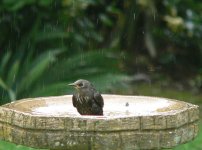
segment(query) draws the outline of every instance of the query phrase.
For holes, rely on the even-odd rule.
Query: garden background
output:
[[[70,94],[73,90],[66,85],[80,78],[89,80],[103,93],[158,96],[172,98],[187,101],[202,106],[202,11],[202,3],[198,0],[138,0],[134,1],[126,0],[112,0],[110,1],[104,0],[1,0],[0,6],[0,105],[23,98]],[[202,149],[202,135],[200,132],[199,135],[194,141],[175,148],[175,150],[198,150]],[[33,149],[1,141],[0,142],[0,150],[33,150]],[[200,122],[200,130],[202,126]]]

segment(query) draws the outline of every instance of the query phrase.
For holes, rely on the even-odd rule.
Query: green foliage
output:
[[[166,45],[168,45],[161,54],[165,52],[169,55],[173,55],[173,59],[166,63],[172,65],[174,60],[179,66],[185,70],[189,67],[193,71],[199,70],[202,63],[201,58],[202,46],[201,42],[202,29],[201,31],[202,15],[201,11],[202,6],[199,1],[192,1],[188,0],[182,1],[183,0],[174,1],[170,1],[166,0],[162,5],[159,1],[157,4],[157,9],[160,15],[163,19],[161,24],[160,22],[154,30],[154,35],[160,40],[158,45],[161,49],[164,42],[163,48]],[[161,60],[160,63],[165,64]]]
[[[69,83],[80,78],[88,79],[97,84],[99,83],[99,87],[103,92],[107,90],[107,87],[116,82],[123,79],[125,75],[121,75],[118,62],[119,56],[109,52],[107,49],[103,49],[97,52],[92,51],[81,55],[76,55],[69,58],[63,58],[62,55],[65,52],[61,50],[53,50],[44,52],[34,59],[29,58],[25,59],[21,58],[7,59],[9,54],[11,57],[11,52],[5,55],[0,63],[1,67],[4,65],[11,69],[5,70],[0,70],[0,91],[2,94],[2,99],[8,101],[1,101],[2,104],[11,100],[19,99],[25,97],[45,96],[52,95],[57,95],[64,94],[72,92],[72,88],[66,86]],[[5,64],[5,59],[7,61]]]
[[[200,1],[181,0],[175,1],[166,0],[162,1],[137,0],[137,1],[119,1],[112,0],[111,2],[98,0],[94,1],[88,0],[87,1],[81,0],[76,1],[72,0],[37,0],[23,0],[19,1],[9,0],[4,0],[0,2],[0,12],[1,16],[0,27],[0,34],[5,36],[0,36],[1,54],[9,50],[16,51],[24,49],[33,49],[35,55],[49,49],[61,48],[66,48],[66,54],[75,54],[81,52],[85,52],[90,49],[94,49],[106,47],[116,47],[126,50],[131,57],[128,61],[131,65],[136,66],[133,60],[143,55],[149,60],[149,64],[146,64],[147,68],[151,64],[155,66],[161,66],[163,71],[172,73],[173,69],[177,70],[180,77],[181,72],[190,73],[185,71],[189,68],[193,73],[200,73],[202,63],[201,58],[202,52],[201,37],[202,33],[201,26],[202,15],[200,11],[202,7]]]
[[[24,49],[34,49],[34,54],[43,52],[41,51],[46,51],[46,49],[61,48],[62,47],[66,49],[68,54],[72,49],[71,53],[80,52],[84,49],[94,49],[97,45],[102,43],[105,35],[108,31],[109,28],[113,28],[113,22],[112,18],[113,8],[110,12],[105,6],[108,3],[100,1],[85,1],[81,0],[77,1],[71,0],[61,0],[63,1],[55,0],[38,0],[40,1],[32,0],[24,0],[18,1],[8,0],[10,1],[5,0],[0,2],[0,12],[1,16],[0,27],[0,34],[5,36],[0,37],[0,43],[2,51],[0,53],[6,52],[7,50],[18,51]],[[101,9],[103,5],[103,9],[99,10]]]
[[[24,57],[12,57],[12,55],[16,55],[10,51],[4,55],[4,56],[0,62],[1,67],[0,70],[0,93],[2,94],[2,98],[3,100],[8,100],[10,99],[12,101],[17,99],[15,98],[20,98],[24,96],[27,91],[32,90],[34,84],[39,80],[41,76],[51,63],[53,63],[56,58],[56,56],[62,51],[57,50],[45,52],[39,55],[36,59],[32,59],[28,56],[25,60]],[[3,102],[0,103],[5,103],[5,101]]]
[[[41,83],[36,85],[35,89],[32,93],[33,96],[46,96],[52,94],[52,95],[56,95],[68,93],[72,92],[72,88],[68,88],[67,84],[78,79],[78,78],[82,78],[87,79],[91,81],[96,85],[98,84],[100,88],[104,91],[108,88],[102,88],[103,86],[101,85],[109,85],[120,80],[121,79],[123,79],[119,69],[118,60],[119,57],[112,53],[106,52],[102,52],[103,50],[100,50],[100,52],[90,52],[79,55],[71,56],[71,58],[64,58],[64,59],[57,62],[51,67],[48,70],[44,75],[42,81],[43,81],[43,85]],[[100,81],[99,83],[97,79],[98,77],[101,82]],[[42,88],[42,86],[45,86],[47,88]],[[51,73],[51,76],[47,75]]]
[[[113,78],[112,82],[115,80],[114,76],[119,76],[119,66],[120,62],[113,53],[107,51],[114,51],[111,49],[98,49],[98,45],[102,43],[105,35],[112,26],[114,22],[111,15],[114,11],[112,6],[108,7],[99,7],[102,6],[106,6],[107,2],[99,1],[81,1],[65,0],[61,1],[55,0],[40,1],[30,0],[15,1],[13,0],[4,0],[0,2],[0,12],[1,16],[0,27],[0,34],[5,36],[0,36],[0,43],[1,47],[0,56],[0,91],[1,99],[0,104],[8,102],[25,97],[42,96],[64,94],[68,93],[67,83],[80,78],[92,79],[100,77],[101,80],[106,81],[106,78]],[[97,48],[97,52],[90,50],[95,47]],[[111,43],[104,43],[104,47],[109,44]],[[91,13],[92,9],[94,13]],[[100,16],[98,18],[94,16]]]
[[[2,141],[0,141],[0,150],[46,150],[44,149],[36,149],[27,147],[20,145],[16,145],[8,142]]]
[[[148,68],[152,65],[155,67],[160,67],[162,72],[169,73],[170,76],[175,78],[177,75],[178,79],[182,76],[191,76],[194,74],[200,73],[202,63],[201,59],[202,55],[202,45],[201,40],[202,30],[201,26],[202,20],[202,15],[201,11],[202,5],[200,1],[182,0],[173,1],[167,0],[162,1],[158,0],[154,1],[146,0],[139,0],[135,1],[126,1],[122,2],[122,5],[115,5],[116,9],[118,9],[120,13],[116,14],[119,18],[115,21],[119,24],[113,29],[116,29],[116,34],[110,33],[114,35],[113,41],[116,39],[119,46],[122,49],[126,50],[131,57],[127,61],[128,65],[139,67],[134,60],[140,57],[144,56],[149,62],[144,69]],[[175,75],[173,74],[173,70],[175,70]],[[130,67],[131,71],[134,69]]]

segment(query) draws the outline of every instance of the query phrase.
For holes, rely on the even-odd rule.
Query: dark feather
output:
[[[72,98],[72,102],[74,107],[77,107],[77,101],[76,94],[74,93]]]
[[[95,92],[94,95],[94,99],[97,105],[99,105],[102,109],[104,105],[104,103],[103,99],[100,93],[99,92]]]

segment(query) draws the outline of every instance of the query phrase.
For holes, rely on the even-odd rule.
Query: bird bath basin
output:
[[[0,107],[0,139],[14,143],[36,148],[59,149],[80,149],[85,150],[89,149],[94,150],[122,150],[145,149],[154,149],[171,148],[183,143],[189,142],[195,138],[198,132],[198,127],[199,113],[198,106],[180,101],[163,98],[139,96],[102,95],[105,101],[104,112],[104,116],[81,116],[72,105],[71,95],[65,95],[67,96],[48,97],[24,99],[11,103],[9,103]]]

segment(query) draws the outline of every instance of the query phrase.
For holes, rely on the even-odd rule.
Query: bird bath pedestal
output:
[[[194,139],[198,132],[198,127],[199,113],[198,106],[180,101],[163,98],[138,96],[102,95],[105,101],[104,112],[104,116],[82,116],[78,114],[76,110],[72,105],[71,95],[64,96],[37,98],[33,98],[25,99],[4,105],[0,107],[0,139],[14,143],[36,148],[40,148],[55,149],[59,150],[63,149],[88,150],[124,150],[147,149],[154,149],[171,148]]]

